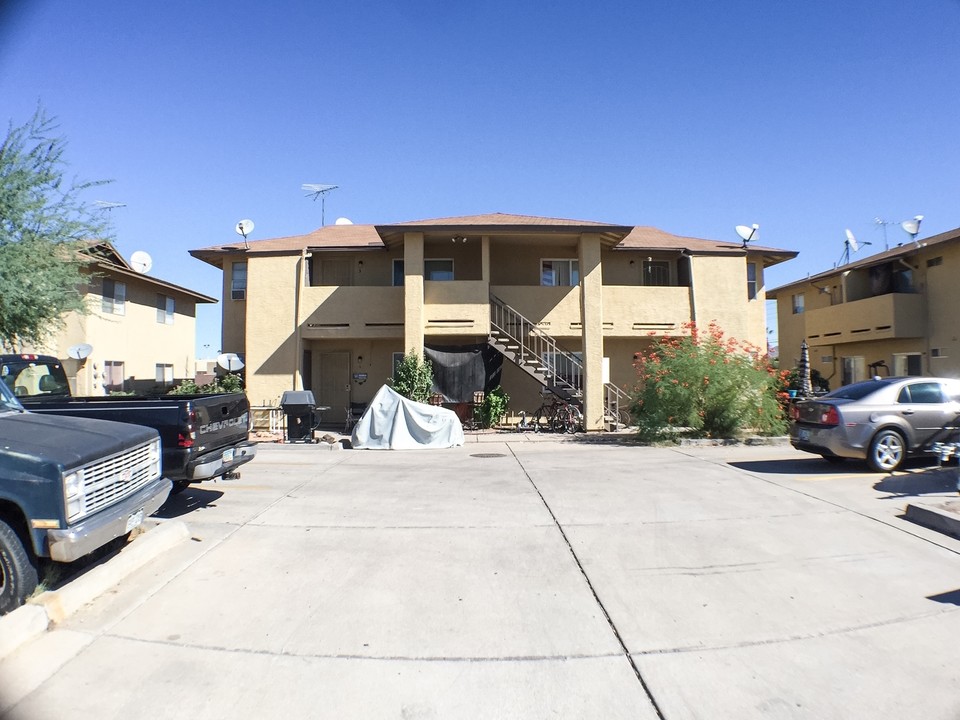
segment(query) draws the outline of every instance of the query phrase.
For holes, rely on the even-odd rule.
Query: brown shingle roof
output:
[[[379,227],[434,226],[509,226],[539,226],[560,227],[565,226],[620,227],[619,225],[599,222],[522,215],[496,212],[476,215],[460,216],[432,219],[409,221],[393,224],[383,225]]]

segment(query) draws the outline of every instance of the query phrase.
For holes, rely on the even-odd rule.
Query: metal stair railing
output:
[[[620,429],[621,426],[627,427],[628,411],[630,396],[615,385],[611,383],[604,383],[604,402],[605,420],[613,424],[615,429]],[[621,415],[621,403],[625,406],[623,411],[625,415]]]
[[[575,355],[559,346],[555,339],[540,329],[530,320],[495,296],[491,295],[491,328],[514,344],[516,357],[512,358],[517,364],[529,370],[534,374],[541,373],[548,387],[558,388],[567,392],[572,396],[582,396],[583,364]],[[566,372],[561,374],[558,370],[558,359],[562,359]]]

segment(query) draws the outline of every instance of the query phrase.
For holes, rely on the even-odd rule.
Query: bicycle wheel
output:
[[[571,405],[567,407],[564,416],[564,428],[565,432],[572,434],[583,431],[583,415],[579,408]]]

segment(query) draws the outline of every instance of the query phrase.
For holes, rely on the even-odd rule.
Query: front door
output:
[[[346,409],[350,401],[350,356],[348,352],[322,352],[317,354],[318,360],[318,381],[314,388],[315,400],[319,406],[329,406],[330,410],[323,412],[322,419],[323,423],[344,423],[346,418]]]

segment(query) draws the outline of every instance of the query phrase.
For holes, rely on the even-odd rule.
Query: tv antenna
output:
[[[855,253],[861,248],[861,243],[858,242],[850,229],[846,229],[845,232],[846,237],[844,243],[844,249],[839,265],[845,265],[850,262],[851,252]],[[863,241],[862,245],[868,245],[873,244],[868,241]]]
[[[322,209],[322,225],[325,225],[325,195],[333,190],[338,189],[338,185],[320,184],[303,184],[301,187],[302,190],[307,191],[306,197],[312,197],[314,201],[320,196]]]
[[[146,274],[152,267],[152,258],[147,252],[140,250],[133,252],[130,258],[130,264],[133,270],[140,274]]]
[[[243,219],[238,222],[235,227],[235,231],[244,238],[245,249],[249,249],[247,242],[247,238],[252,232],[255,226],[252,220],[248,219]]]
[[[126,203],[114,202],[101,200],[97,200],[93,203],[98,209],[108,210],[112,210],[117,208],[126,207]]]
[[[735,229],[737,233],[743,241],[742,248],[746,249],[748,243],[755,240],[759,229],[759,224],[754,224],[751,226],[741,225],[737,225]]]
[[[896,223],[890,221],[886,221],[879,217],[875,217],[874,220],[875,225],[883,228],[885,251],[889,249],[887,234],[887,226],[892,225]]]

